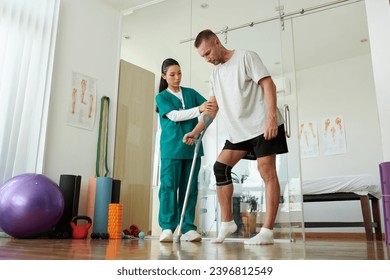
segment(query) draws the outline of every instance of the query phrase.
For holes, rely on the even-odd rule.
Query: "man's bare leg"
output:
[[[224,186],[217,186],[217,194],[221,209],[221,216],[222,222],[216,239],[211,240],[212,243],[222,243],[227,236],[229,236],[237,230],[237,226],[233,220],[232,205],[232,197],[234,188],[232,183]],[[227,165],[232,167],[236,165],[238,161],[246,155],[246,151],[226,150],[222,150],[220,154],[217,159],[218,162],[223,163]]]
[[[232,205],[232,197],[234,189],[233,184],[231,184],[224,186],[215,188],[217,189],[217,194],[221,209],[221,218],[222,222],[226,222],[231,221],[233,220]]]
[[[233,186],[232,184],[220,187],[217,187],[217,194],[221,209],[221,218],[222,222],[218,232],[218,237],[212,240],[211,239],[211,243],[222,243],[225,238],[229,236],[237,230],[237,226],[233,219],[232,208],[232,204]]]
[[[245,241],[245,244],[250,245],[269,245],[274,243],[273,236],[273,229],[279,206],[280,190],[280,186],[279,181],[277,176],[276,165],[276,155],[272,155],[256,159],[258,162],[258,168],[261,176],[265,184],[266,200],[266,211],[264,223],[259,233],[254,237],[249,240]]]

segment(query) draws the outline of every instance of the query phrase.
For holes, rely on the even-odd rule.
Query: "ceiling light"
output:
[[[134,13],[134,11],[150,6],[162,2],[167,1],[165,0],[154,0],[147,2],[143,4],[136,6],[130,8],[125,10],[122,12],[124,16]]]

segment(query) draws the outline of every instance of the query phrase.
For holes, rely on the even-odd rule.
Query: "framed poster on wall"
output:
[[[67,121],[68,125],[74,126],[80,128],[92,130],[94,125],[96,108],[96,92],[97,84],[96,79],[90,77],[80,73],[72,72],[72,82],[68,100],[69,100],[67,114]]]
[[[319,156],[319,146],[318,137],[317,122],[315,121],[309,121],[305,122],[301,122],[299,126],[299,136],[300,148],[301,158],[310,158]]]
[[[324,139],[324,155],[329,155],[342,154],[347,152],[346,145],[346,141],[345,126],[344,119],[342,115],[335,115],[337,116],[327,117],[323,118],[322,123],[322,131]]]

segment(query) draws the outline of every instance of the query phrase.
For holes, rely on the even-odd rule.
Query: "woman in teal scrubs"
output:
[[[182,75],[179,63],[171,58],[167,58],[162,65],[162,71],[159,92],[156,98],[156,110],[159,114],[161,130],[160,145],[160,156],[161,160],[159,198],[160,204],[158,221],[162,231],[160,238],[160,242],[173,242],[173,233],[179,224],[180,220],[194,154],[194,146],[186,145],[183,141],[184,135],[192,130],[198,122],[198,117],[206,110],[211,109],[211,105],[203,96],[193,89],[180,86]],[[194,224],[195,214],[198,192],[197,180],[201,161],[200,157],[204,155],[202,145],[199,150],[193,175],[185,213],[181,230],[183,234],[182,240],[197,242],[201,241],[201,235],[196,231],[197,227]]]

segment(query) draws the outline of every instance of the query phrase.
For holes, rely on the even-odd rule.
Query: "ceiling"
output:
[[[133,7],[141,6],[145,5],[149,5],[157,4],[155,3],[166,1],[164,0],[103,0],[101,1],[105,2],[110,5],[116,9],[120,11],[124,11],[129,9]]]
[[[132,38],[132,53],[137,52],[141,49],[150,56],[154,52],[151,46],[163,41],[171,43],[175,42],[174,49],[175,54],[182,50],[184,44],[178,42],[192,37],[204,28],[209,28],[215,31],[220,31],[227,27],[231,29],[245,24],[274,18],[275,20],[256,25],[250,28],[240,28],[241,32],[228,32],[226,46],[232,48],[245,48],[258,51],[273,76],[281,73],[281,56],[285,57],[282,51],[293,52],[295,70],[300,70],[369,53],[368,30],[366,21],[364,1],[360,0],[297,0],[293,1],[287,0],[160,0],[100,0],[126,14],[123,21],[123,34]],[[284,21],[286,29],[294,31],[281,32],[277,8],[280,4],[287,16]],[[205,63],[199,59],[192,59],[192,63],[199,73],[209,73]],[[142,55],[138,54],[135,60],[142,60]],[[133,14],[128,13],[133,8],[137,9]],[[207,79],[206,75],[198,79]],[[160,62],[160,57],[154,59]],[[200,7],[207,4],[207,8]],[[283,50],[280,48],[282,40]],[[284,67],[283,71],[290,71]],[[149,36],[150,38],[139,38]]]

